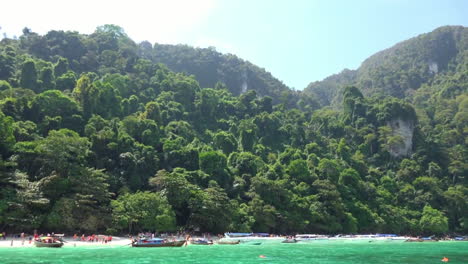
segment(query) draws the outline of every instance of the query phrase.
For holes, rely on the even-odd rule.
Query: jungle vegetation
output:
[[[399,44],[368,59],[358,71],[346,71],[308,88],[303,92],[293,91],[262,69],[233,55],[220,54],[214,49],[197,49],[189,47],[133,42],[118,25],[103,25],[90,35],[67,31],[51,31],[41,36],[26,27],[19,39],[3,38],[0,45],[0,230],[48,230],[66,232],[101,232],[122,233],[142,231],[173,231],[182,229],[218,233],[226,231],[288,233],[359,233],[378,232],[406,234],[468,233],[468,29],[460,27],[445,27]]]

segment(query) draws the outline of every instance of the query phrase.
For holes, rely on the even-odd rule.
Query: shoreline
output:
[[[118,238],[112,241],[107,243],[95,242],[91,242],[75,241],[71,238],[72,239],[64,239],[65,243],[63,247],[64,248],[112,248],[130,246],[131,240],[128,238]],[[36,248],[33,241],[30,245],[28,240],[25,240],[23,244],[21,239],[15,238],[12,246],[11,243],[12,239],[8,240],[0,240],[0,249],[12,248],[16,249],[21,248]],[[309,244],[309,245],[317,243],[329,243],[339,245],[345,243],[361,243],[368,244],[370,241],[362,240],[343,240],[339,241],[335,240],[318,240],[316,241],[299,243],[302,244]],[[375,240],[373,244],[383,244],[381,245],[389,244],[402,243],[405,241],[394,241],[392,242]],[[468,241],[441,240],[437,243],[468,243]],[[262,241],[266,244],[282,244],[280,243],[268,243],[268,241]],[[248,246],[249,242],[245,242],[241,244],[247,244]],[[433,244],[430,242],[424,243],[425,244]]]
[[[131,239],[123,237],[113,237],[112,241],[107,243],[97,242],[93,242],[77,241],[70,237],[65,237],[63,242],[65,242],[63,247],[104,247],[123,246],[131,244]],[[26,248],[35,247],[33,240],[30,244],[28,239],[23,240],[20,238],[8,238],[5,240],[0,240],[0,248]]]

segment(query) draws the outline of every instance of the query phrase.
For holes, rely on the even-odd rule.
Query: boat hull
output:
[[[175,241],[160,243],[159,244],[153,243],[134,243],[133,242],[132,247],[181,247],[187,242],[184,240],[180,241]]]
[[[404,242],[438,242],[438,240],[433,239],[429,240],[419,239],[409,239]]]
[[[213,245],[213,242],[209,241],[191,241],[190,244],[193,245]]]
[[[240,243],[240,241],[238,240],[236,241],[218,241],[218,244],[221,245],[236,245]]]
[[[330,239],[326,238],[296,238],[296,241],[302,243],[308,243],[320,241],[327,241]]]
[[[282,237],[226,237],[219,240],[222,241],[240,241],[240,243],[280,243],[286,238]]]
[[[61,242],[45,243],[36,241],[34,242],[36,247],[44,247],[55,248],[59,248],[63,246],[65,244]]]

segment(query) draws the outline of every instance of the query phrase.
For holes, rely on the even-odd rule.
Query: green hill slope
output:
[[[263,96],[268,95],[276,99],[280,97],[283,92],[289,92],[289,88],[263,69],[258,67],[231,54],[222,54],[213,49],[194,48],[182,45],[169,45],[155,44],[150,59],[154,62],[162,63],[166,65],[172,70],[178,72],[184,72],[188,74],[193,74],[202,87],[214,87],[217,82],[223,82],[235,96],[250,90],[255,90],[259,95]]]
[[[341,105],[340,93],[345,85],[358,85],[365,95],[388,95],[403,98],[411,95],[423,85],[430,85],[440,76],[450,76],[467,70],[468,52],[468,28],[457,26],[448,26],[439,28],[429,33],[423,34],[397,44],[390,48],[377,53],[366,59],[356,71],[344,71],[339,74],[327,78],[322,81],[309,84],[305,91],[317,95],[323,105]]]

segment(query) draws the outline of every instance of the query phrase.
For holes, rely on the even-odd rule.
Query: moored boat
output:
[[[212,240],[208,240],[204,238],[193,238],[190,240],[190,244],[195,245],[213,245],[213,241]]]
[[[422,238],[423,242],[438,242],[439,240],[438,238],[432,237],[424,237]]]
[[[224,240],[226,241],[220,240],[217,243],[217,244],[222,245],[236,245],[240,243],[240,240],[234,241],[235,240],[231,241]]]
[[[295,236],[295,239],[299,242],[308,242],[320,240],[328,240],[329,238],[328,236],[315,234],[299,234]]]
[[[165,239],[159,238],[155,238],[151,239],[142,239],[136,240],[132,242],[132,247],[182,247],[186,242],[186,240],[183,240],[169,241]]]
[[[35,246],[38,247],[44,247],[55,248],[59,248],[63,246],[64,244],[62,241],[54,237],[40,237],[34,241]]]
[[[254,233],[225,233],[225,238],[237,238],[250,237],[254,236]]]
[[[438,242],[439,240],[433,237],[424,237],[422,238],[410,238],[405,241],[406,242]]]
[[[298,241],[294,238],[288,238],[284,240],[283,239],[282,243],[297,243]]]
[[[249,243],[258,242],[263,243],[263,242],[267,243],[276,242],[278,243],[284,240],[284,237],[276,236],[270,236],[270,234],[266,233],[225,233],[223,238],[219,240],[222,241],[239,241],[242,243]]]
[[[406,242],[423,242],[423,240],[419,238],[410,238],[406,240],[404,241]]]

